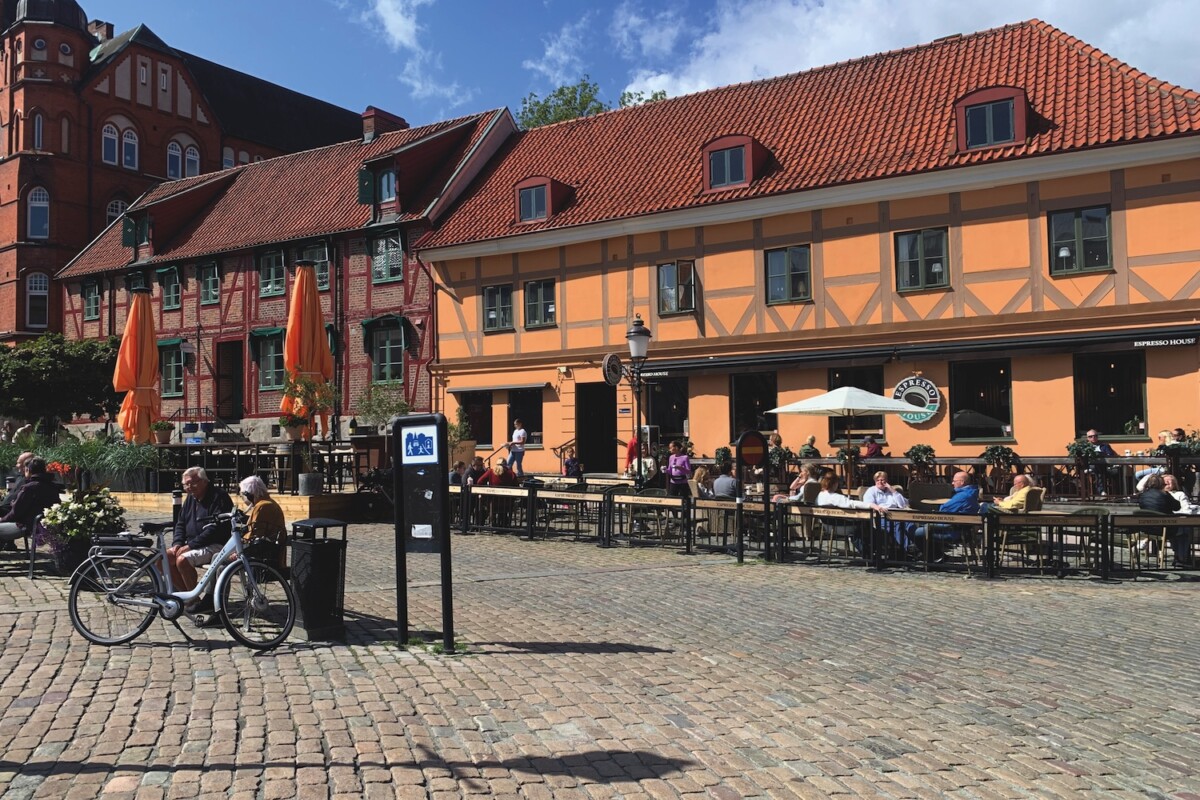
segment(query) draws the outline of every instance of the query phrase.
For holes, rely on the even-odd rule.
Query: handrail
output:
[[[561,462],[563,452],[565,448],[576,445],[576,439],[574,437],[560,444],[561,445],[551,447],[552,452]]]

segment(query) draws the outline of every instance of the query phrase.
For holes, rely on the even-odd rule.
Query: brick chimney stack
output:
[[[88,32],[97,38],[101,43],[112,39],[114,35],[114,27],[112,23],[97,19],[88,22]]]
[[[404,130],[410,127],[406,120],[400,117],[369,105],[362,115],[363,125],[363,142],[371,142],[380,134],[393,131]]]

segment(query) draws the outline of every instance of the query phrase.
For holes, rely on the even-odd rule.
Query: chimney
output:
[[[112,39],[114,34],[114,27],[112,23],[97,19],[88,22],[88,32],[98,39],[101,43]]]
[[[378,135],[388,132],[408,129],[409,125],[405,119],[376,108],[369,105],[362,115],[363,125],[363,142],[373,141]]]

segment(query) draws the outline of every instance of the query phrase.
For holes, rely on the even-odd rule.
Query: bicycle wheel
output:
[[[125,643],[137,637],[147,629],[158,610],[154,605],[146,605],[160,590],[159,578],[152,565],[127,555],[115,556],[98,556],[88,559],[76,572],[69,593],[69,616],[74,627],[86,640],[103,645],[113,645]]]
[[[284,641],[292,630],[297,612],[296,602],[290,586],[276,568],[259,562],[250,562],[255,588],[251,588],[245,562],[239,561],[228,567],[228,574],[224,575],[220,606],[222,621],[232,637],[247,647],[260,650],[271,649]]]

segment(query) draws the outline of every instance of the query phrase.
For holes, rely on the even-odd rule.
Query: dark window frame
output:
[[[371,338],[371,366],[372,384],[404,385],[404,364],[405,340],[403,327],[379,326],[370,332]],[[397,360],[389,356],[399,356]]]
[[[549,217],[548,204],[549,189],[547,183],[540,183],[535,185],[518,188],[518,218],[520,222],[528,222],[543,221]]]
[[[176,345],[159,347],[160,385],[160,395],[164,398],[171,398],[182,397],[184,393],[186,358],[180,346]]]
[[[483,328],[484,333],[497,332],[509,332],[515,330],[515,323],[513,311],[513,284],[497,284],[484,287],[482,296]],[[489,323],[489,313],[494,321]],[[506,310],[507,317],[503,316]]]
[[[1078,208],[1056,210],[1047,212],[1047,231],[1049,246],[1049,273],[1051,277],[1061,277],[1092,273],[1113,271],[1112,234],[1112,214],[1110,205],[1101,205]],[[1097,211],[1103,211],[1105,219],[1105,264],[1087,265],[1088,250],[1087,243],[1099,241],[1100,237],[1084,236],[1084,215]],[[1056,238],[1055,229],[1055,219],[1072,215],[1073,236],[1070,240]],[[1065,257],[1058,255],[1063,247],[1067,247],[1072,251]],[[1080,260],[1078,256],[1081,251],[1084,255],[1084,265],[1079,265]],[[1066,266],[1069,257],[1071,266]]]
[[[1016,136],[1015,109],[1015,98],[1010,97],[974,104],[965,107],[966,141],[968,149],[977,149],[1012,143]],[[1007,131],[1000,135],[996,129],[996,110],[1002,107],[1006,110],[1008,125]],[[981,113],[983,117],[983,140],[972,140],[972,116],[978,118]]]
[[[494,395],[492,391],[486,390],[479,391],[467,391],[458,394],[458,402],[466,415],[478,448],[491,449],[494,441],[494,429],[492,412],[494,404]]]
[[[554,327],[557,323],[556,282],[552,279],[542,279],[526,282],[524,289],[525,311],[525,329],[531,329]]]
[[[696,313],[696,277],[695,262],[691,260],[679,260],[672,262],[666,262],[656,265],[656,280],[658,295],[658,312],[660,316],[672,316]],[[687,280],[683,280],[682,275],[686,270]],[[673,275],[672,279],[668,281],[668,275]],[[667,272],[673,269],[673,273]]]
[[[764,265],[766,300],[767,305],[780,305],[812,301],[811,244],[803,244],[764,250]],[[798,269],[792,262],[792,252],[801,252],[805,255],[803,267]],[[783,254],[784,260],[779,269],[773,271],[772,258],[773,254]],[[782,296],[773,298],[773,285],[782,281]],[[803,291],[799,292],[792,291],[798,280],[802,281]]]
[[[707,157],[708,188],[713,190],[744,186],[750,182],[750,170],[748,166],[747,151],[749,147],[745,144],[738,144],[709,151]],[[739,155],[736,164],[741,176],[734,178],[733,169],[735,163],[733,157],[735,152]],[[717,167],[719,163],[722,179],[717,179],[718,172]]]
[[[949,270],[949,227],[934,227],[898,232],[894,235],[895,283],[897,292],[905,293],[950,288]],[[902,240],[908,237],[915,237],[917,248],[917,259],[902,258]],[[928,234],[939,234],[941,239],[940,245],[941,253],[937,255],[926,254]],[[914,285],[903,285],[902,275],[908,266],[916,264],[918,282]],[[938,280],[931,277],[939,271],[942,277]],[[934,266],[941,267],[935,270]]]
[[[1082,434],[1092,427],[1099,431],[1102,439],[1107,441],[1144,440],[1146,435],[1144,431],[1126,435],[1124,426],[1136,417],[1140,420],[1147,420],[1147,361],[1145,349],[1074,354],[1072,365],[1074,420],[1077,434]],[[1089,377],[1107,379],[1089,386],[1083,380]]]
[[[771,432],[778,428],[777,415],[765,411],[778,406],[778,375],[776,371],[765,370],[758,372],[731,373],[729,377],[729,418],[730,442],[735,441],[746,430],[757,430],[761,432]],[[774,398],[751,404],[748,400],[741,400],[753,387],[754,382],[771,383],[773,391]],[[753,417],[754,426],[747,428],[739,424],[740,419],[745,419],[748,415]],[[753,405],[754,409],[747,409],[745,405]]]
[[[1011,359],[999,358],[958,361],[951,361],[948,366],[948,418],[950,422],[950,441],[955,442],[1000,442],[1012,440],[1012,372]],[[996,429],[990,433],[972,429],[987,428],[987,418],[996,420]]]
[[[828,387],[830,391],[845,386],[853,386],[875,394],[890,395],[890,391],[885,392],[884,370],[881,365],[834,367],[828,369]],[[885,415],[863,415],[855,417],[830,417],[828,421],[830,443],[839,448],[845,446],[847,429],[854,431],[869,431],[881,445],[886,443]],[[861,443],[862,433],[854,441]],[[856,427],[850,428],[851,422]]]

